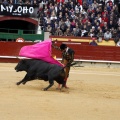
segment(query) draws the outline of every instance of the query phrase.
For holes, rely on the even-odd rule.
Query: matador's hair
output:
[[[66,44],[61,44],[60,47],[61,50],[63,50],[68,47],[67,46]]]

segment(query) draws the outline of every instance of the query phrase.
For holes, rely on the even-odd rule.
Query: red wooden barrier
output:
[[[68,44],[68,47],[70,47],[74,49],[75,51],[75,59],[79,59],[92,60],[99,60],[116,61],[120,61],[120,47],[106,46],[94,46],[78,44]],[[3,57],[6,56],[18,56],[19,54],[19,52],[21,48],[22,47],[26,45],[31,45],[36,43],[26,42],[21,43],[15,42],[0,42],[0,62],[16,62],[17,60],[18,59],[11,58],[7,59]],[[52,50],[53,54],[55,54],[57,58],[61,58],[61,51],[59,51],[53,48]],[[61,44],[59,43],[54,44],[58,46]]]

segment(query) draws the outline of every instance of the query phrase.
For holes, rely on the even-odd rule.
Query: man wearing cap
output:
[[[65,80],[65,86],[63,87],[68,88],[66,84],[67,82],[67,78],[68,80],[70,70],[70,66],[74,59],[74,54],[75,54],[74,50],[70,48],[65,44],[61,44],[60,47],[54,45],[54,44],[53,42],[52,47],[58,50],[61,50],[62,54],[62,61],[61,61],[66,67],[65,68],[66,75]],[[60,87],[60,85],[58,85],[58,90]],[[68,66],[66,66],[66,65],[67,65]]]
[[[89,44],[92,46],[97,46],[97,44],[94,37],[93,37],[91,42]]]

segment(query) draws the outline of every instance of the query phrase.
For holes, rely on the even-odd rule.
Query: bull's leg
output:
[[[66,83],[65,79],[60,89],[61,91],[63,87],[64,88]]]
[[[20,85],[21,83],[25,84],[26,82],[30,80],[30,77],[27,73],[24,78],[20,81],[16,83],[16,85]]]
[[[48,87],[44,88],[44,91],[46,91],[51,87],[55,84],[54,83],[53,79],[51,80],[49,80],[49,84]]]

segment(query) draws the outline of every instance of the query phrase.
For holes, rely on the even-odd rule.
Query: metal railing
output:
[[[0,28],[0,38],[1,40],[4,39],[7,41],[10,39],[12,40],[16,40],[18,38],[22,38],[26,41],[30,41],[34,42],[36,40],[44,40],[44,33],[45,32],[41,31],[41,34],[36,34],[36,31],[38,30],[27,30],[13,29]]]

